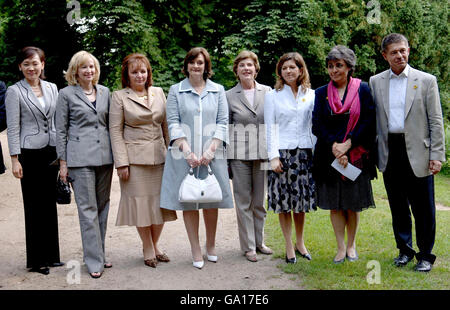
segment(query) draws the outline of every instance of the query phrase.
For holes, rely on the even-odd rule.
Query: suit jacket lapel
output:
[[[50,84],[46,82],[41,80],[41,86],[43,94],[45,105],[45,113],[47,117],[48,117],[51,107],[52,97],[51,88]]]
[[[75,92],[76,96],[77,96],[91,108],[94,110],[96,110],[96,109],[84,93],[81,87],[82,86],[77,85],[75,86],[76,90]],[[97,97],[99,97],[99,93],[97,93]],[[97,104],[99,100],[97,98]]]
[[[387,119],[389,119],[389,100],[390,80],[390,70],[386,70],[384,75],[382,75],[382,79],[381,83],[383,83],[382,92],[383,105],[385,113],[386,113]]]
[[[407,88],[405,102],[405,119],[407,118],[408,114],[411,109],[415,96],[417,92],[418,82],[418,77],[415,73],[414,69],[410,67],[409,72],[409,74],[407,82]]]
[[[154,101],[154,98],[155,94],[154,94],[152,86],[151,85],[148,89],[147,94],[148,92],[148,107],[151,111],[152,107]]]
[[[44,116],[46,115],[46,111],[45,110],[41,105],[39,101],[33,91],[30,85],[25,79],[22,80],[22,85],[24,86],[27,91],[27,99],[29,99],[29,102],[39,110]],[[43,88],[44,88],[42,83],[41,86],[42,91],[44,91]]]
[[[131,100],[137,104],[141,106],[147,108],[145,109],[149,109],[149,107],[140,100],[139,100],[137,95],[132,89],[128,88],[126,89],[127,97],[127,98]],[[148,90],[148,103],[150,103],[150,98],[151,94],[150,91],[150,87]]]
[[[263,102],[265,93],[263,91],[264,89],[259,83],[255,82],[255,91],[254,104],[253,108],[255,112],[255,114],[258,109],[260,102]]]
[[[248,101],[244,93],[244,91],[241,84],[239,83],[236,90],[237,95],[240,100],[252,113],[256,114],[254,108]],[[256,94],[255,95],[256,97]]]
[[[97,86],[96,108],[97,107],[98,109],[103,103],[107,103],[108,101],[109,100],[104,100],[103,98],[106,94],[107,93],[103,90],[105,89],[99,88]]]

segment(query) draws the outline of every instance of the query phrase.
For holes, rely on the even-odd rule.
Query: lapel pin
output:
[[[302,98],[302,101],[305,102],[305,98]]]
[[[414,89],[417,89],[418,86],[416,85],[414,85]]]

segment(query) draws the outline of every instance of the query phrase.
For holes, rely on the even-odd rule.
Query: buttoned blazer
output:
[[[114,160],[116,168],[131,165],[129,164],[144,165],[155,165],[164,163],[169,141],[169,137],[166,116],[166,98],[162,89],[158,87],[149,87],[148,92],[148,98],[147,102],[143,103],[139,100],[135,92],[128,88],[113,92],[112,97],[109,118],[110,134]]]
[[[435,76],[410,67],[407,84],[407,88],[405,106],[405,117],[404,130],[407,154],[411,166],[414,173],[417,177],[424,177],[432,174],[429,168],[429,161],[434,160],[445,161],[443,118],[442,113],[437,82]],[[380,171],[384,172],[387,165],[389,152],[388,147],[389,94],[390,76],[390,69],[371,77],[369,82],[373,98],[376,104],[378,161],[378,167]]]
[[[228,106],[224,87],[207,79],[206,84],[201,94],[197,93],[190,83],[188,77],[182,81],[171,86],[167,98],[167,120],[171,142],[167,152],[163,175],[160,204],[162,208],[173,210],[192,210],[200,208],[233,208],[233,204],[227,167],[226,146],[229,140],[228,127]],[[186,138],[191,150],[199,158],[214,138],[223,141],[216,150],[210,166],[222,189],[223,201],[216,203],[204,203],[200,204],[190,203],[180,203],[178,199],[180,185],[189,171],[189,167],[181,151],[171,143],[180,138]],[[198,171],[198,178],[203,179],[208,175],[208,169],[204,166],[195,169],[196,174]]]
[[[40,149],[48,145],[55,146],[55,138],[54,117],[58,92],[57,85],[40,79],[41,88],[46,106],[43,108],[26,79],[24,79],[7,88],[5,103],[6,107],[8,143],[11,156],[16,155],[21,153],[21,148],[30,149]]]
[[[67,167],[74,167],[101,166],[103,165],[112,164],[113,160],[109,132],[109,120],[110,94],[109,89],[98,84],[95,86],[97,91],[96,106],[91,103],[79,85],[65,87],[59,92],[55,116],[56,130],[56,146],[58,158],[67,161]]]
[[[229,126],[230,143],[228,151],[228,159],[253,160],[264,159],[268,159],[265,133],[264,118],[264,100],[265,94],[271,90],[271,87],[255,82],[255,88],[254,105],[250,104],[247,99],[243,90],[241,83],[239,83],[234,87],[227,91],[226,94],[229,110],[229,118],[230,128]]]

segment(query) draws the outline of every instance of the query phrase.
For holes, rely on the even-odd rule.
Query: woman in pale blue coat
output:
[[[206,249],[208,261],[217,262],[217,256],[215,250],[215,239],[218,215],[218,208],[234,208],[231,193],[227,168],[226,144],[228,143],[228,107],[224,87],[207,79],[212,75],[210,56],[204,48],[198,47],[190,50],[184,59],[183,73],[188,77],[177,84],[171,86],[167,100],[167,119],[170,137],[170,142],[165,164],[161,192],[161,208],[172,210],[182,210],[186,229],[190,243],[194,267],[201,269],[204,264],[202,253],[199,241],[199,209],[203,209],[203,215],[206,233]],[[190,167],[194,168],[195,175],[202,179],[207,176],[207,164],[211,167],[221,187],[223,200],[217,203],[180,203],[178,199],[180,186]]]

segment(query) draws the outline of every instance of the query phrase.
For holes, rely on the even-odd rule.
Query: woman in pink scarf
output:
[[[352,50],[344,46],[339,45],[332,48],[326,59],[327,68],[331,81],[315,91],[315,101],[312,121],[313,125],[312,132],[318,138],[315,149],[313,175],[316,182],[317,192],[317,202],[320,209],[330,210],[331,222],[336,236],[337,246],[337,253],[333,260],[336,264],[343,263],[346,259],[351,262],[358,259],[356,248],[356,236],[359,220],[359,212],[368,208],[375,206],[370,180],[376,176],[375,163],[373,158],[376,132],[375,107],[368,84],[352,76],[356,63],[356,56]],[[362,170],[361,174],[353,181],[344,177],[330,165],[336,159],[345,168],[349,163]],[[347,231],[347,244],[344,240]]]

